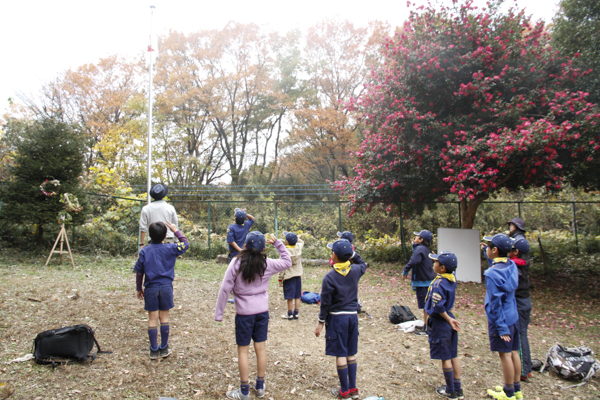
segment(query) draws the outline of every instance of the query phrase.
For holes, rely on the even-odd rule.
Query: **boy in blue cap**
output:
[[[304,243],[294,232],[284,232],[285,240],[285,245],[292,260],[292,267],[279,273],[279,280],[282,282],[284,297],[287,301],[287,306],[288,312],[281,317],[289,320],[298,319],[302,293],[302,284],[301,277],[303,272],[301,256]]]
[[[428,288],[424,309],[428,316],[426,325],[428,330],[430,350],[430,358],[434,360],[441,360],[446,385],[435,389],[440,396],[452,399],[465,399],[461,386],[461,365],[457,355],[459,323],[454,317],[451,311],[454,305],[456,288],[456,278],[453,273],[457,267],[457,256],[451,252],[443,251],[439,255],[429,253],[429,257],[434,261],[433,270],[436,274],[436,277]]]
[[[235,222],[234,224],[229,225],[227,235],[227,242],[229,245],[229,250],[228,261],[231,263],[232,258],[239,254],[244,246],[246,237],[255,221],[254,217],[247,213],[245,209],[236,208],[234,216]]]
[[[321,293],[321,303],[318,323],[315,332],[316,337],[320,336],[323,327],[326,323],[326,355],[336,357],[336,363],[340,386],[331,390],[332,395],[340,399],[359,399],[356,382],[357,368],[356,358],[358,342],[358,318],[357,314],[358,304],[358,283],[368,266],[353,252],[351,243],[344,239],[340,239],[327,245],[332,250],[333,268],[323,278]]]
[[[150,344],[150,359],[164,358],[171,354],[168,344],[169,332],[169,310],[174,307],[173,296],[173,287],[172,283],[175,275],[174,270],[176,258],[189,249],[189,243],[187,239],[178,229],[176,225],[168,222],[156,222],[151,224],[148,229],[151,242],[140,250],[138,259],[135,265],[137,298],[145,302],[144,308],[148,313],[148,333]],[[167,226],[179,241],[178,243],[163,243],[167,233]],[[160,319],[161,343],[159,348],[157,341],[158,333],[157,324]],[[144,278],[144,290],[141,286]]]
[[[412,242],[413,252],[411,258],[404,268],[403,273],[403,278],[408,279],[410,272],[411,276],[411,284],[413,289],[416,293],[418,308],[424,310],[425,299],[429,287],[435,276],[432,267],[432,260],[428,257],[431,252],[430,248],[433,238],[433,234],[427,230],[423,230],[419,232],[414,232],[415,237]],[[425,322],[427,318],[427,314],[423,310],[423,321]],[[427,329],[423,326],[422,333]],[[415,332],[419,331],[416,328]]]
[[[484,241],[487,242],[486,255],[492,261],[492,265],[484,272],[486,288],[485,305],[486,314],[488,319],[488,330],[490,342],[490,349],[499,353],[504,379],[504,388],[497,387],[493,390],[487,389],[488,395],[498,400],[514,400],[523,398],[520,381],[521,369],[521,361],[519,355],[520,342],[519,337],[519,317],[516,304],[515,293],[518,286],[518,269],[514,262],[507,257],[512,249],[512,241],[506,234],[497,234],[492,237],[484,237]]]

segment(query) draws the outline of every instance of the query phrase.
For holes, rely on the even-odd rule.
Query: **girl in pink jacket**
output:
[[[288,252],[282,242],[271,235],[267,239],[261,232],[253,231],[247,235],[245,245],[240,254],[233,258],[226,271],[219,293],[216,306],[215,321],[223,321],[223,313],[230,292],[233,292],[236,310],[235,322],[236,342],[238,349],[238,362],[240,374],[240,389],[226,392],[227,398],[234,399],[249,400],[249,346],[252,339],[257,358],[257,375],[255,388],[257,397],[264,397],[265,393],[266,353],[266,343],[269,317],[268,308],[268,284],[271,276],[291,267],[292,263]],[[265,247],[265,243],[273,244],[279,252],[281,258],[277,260],[267,258],[262,252]]]

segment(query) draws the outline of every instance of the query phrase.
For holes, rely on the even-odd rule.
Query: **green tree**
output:
[[[36,224],[37,244],[42,246],[44,230],[49,224],[56,223],[59,212],[64,209],[60,199],[63,193],[70,193],[76,196],[85,209],[81,212],[73,215],[73,222],[81,222],[85,216],[87,205],[80,185],[84,162],[85,136],[75,126],[51,119],[42,119],[34,121],[9,120],[5,128],[7,141],[14,150],[13,164],[8,169],[10,176],[1,186],[0,197],[4,203],[0,217],[14,224]],[[39,187],[45,180],[59,180],[59,186],[49,185],[45,191],[57,192],[54,196],[45,195]]]
[[[598,104],[600,100],[600,48],[600,3],[596,0],[561,0],[560,5],[560,10],[553,20],[552,37],[554,45],[566,55],[577,57],[576,66],[587,70],[592,69],[593,73],[588,75],[581,80],[579,89],[590,93],[588,101]]]

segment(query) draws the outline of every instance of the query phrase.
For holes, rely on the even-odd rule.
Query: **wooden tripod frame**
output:
[[[59,265],[63,264],[62,263],[62,255],[68,253],[73,267],[74,269],[74,263],[67,236],[64,223],[61,225],[61,229],[56,240],[47,260],[44,266],[47,266],[51,258],[54,253],[58,253],[60,256],[59,261]],[[63,242],[66,242],[66,246],[69,251],[63,251]],[[60,250],[55,250],[56,247],[60,240]]]

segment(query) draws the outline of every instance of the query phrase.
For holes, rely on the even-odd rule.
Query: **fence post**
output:
[[[518,214],[519,218],[522,218],[521,213],[521,202],[516,203],[518,204]]]
[[[212,203],[208,202],[208,219],[207,230],[208,240],[207,238],[208,244],[208,258],[211,259],[211,204]]]
[[[403,224],[402,207],[402,203],[399,204],[400,216],[400,222],[401,238],[401,242],[403,250],[404,258],[405,256],[405,262],[408,258],[407,257],[407,253],[405,245],[405,237]]]
[[[277,238],[278,234],[278,210],[277,203],[278,202],[274,201],[275,213],[275,219],[274,223],[275,229],[275,235]]]
[[[576,249],[577,253],[579,253],[578,236],[577,220],[576,215],[576,207],[574,202],[572,203],[573,219],[573,226],[575,237],[576,245]]]
[[[137,252],[138,254],[140,250],[141,238],[141,226],[140,228],[138,223],[138,238],[136,246],[137,246]],[[141,218],[141,214],[143,206],[143,201],[139,201],[140,211],[140,220]]]
[[[457,202],[458,208],[459,224],[459,228],[462,229],[462,218],[461,203],[459,202]]]
[[[72,224],[72,241],[71,243],[74,247],[75,245],[75,224]]]
[[[341,202],[338,202],[338,226],[339,232],[343,232],[342,229],[342,224],[341,207]]]

